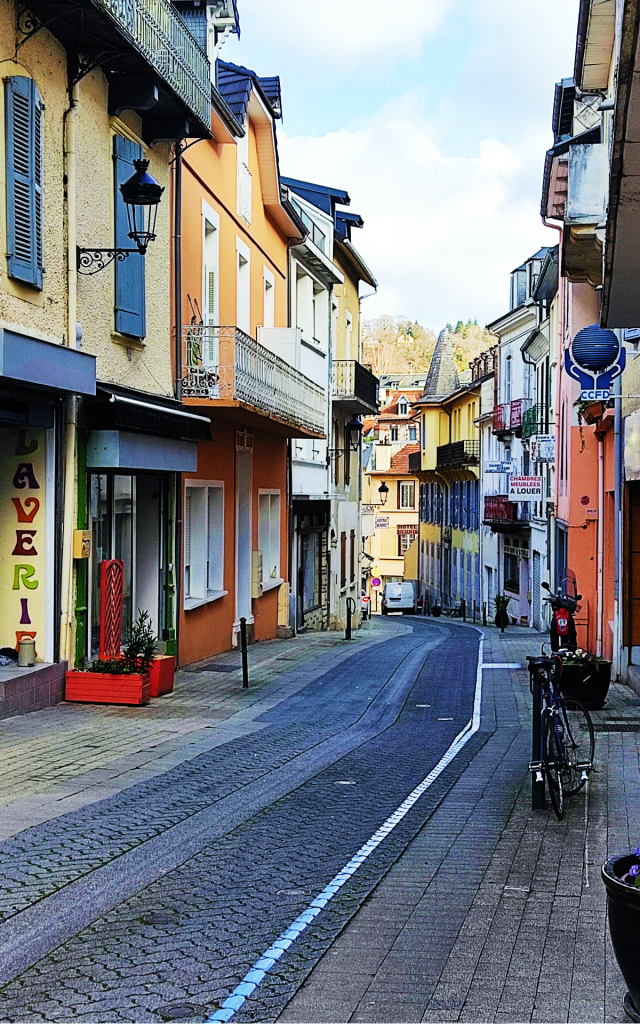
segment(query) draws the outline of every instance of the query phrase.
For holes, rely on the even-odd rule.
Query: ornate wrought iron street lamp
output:
[[[77,269],[79,274],[92,275],[109,266],[114,260],[123,261],[131,253],[145,254],[149,243],[156,239],[155,228],[157,211],[164,189],[148,173],[149,160],[134,160],[135,173],[119,187],[127,210],[128,223],[130,229],[128,235],[136,244],[136,248],[116,248],[102,249],[77,247]]]

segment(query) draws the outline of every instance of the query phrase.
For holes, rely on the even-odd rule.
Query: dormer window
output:
[[[398,411],[398,415],[402,416],[406,416],[408,413],[408,402],[404,396],[399,399],[397,407]]]

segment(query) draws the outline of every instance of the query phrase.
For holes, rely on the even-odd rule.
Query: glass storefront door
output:
[[[167,596],[169,555],[168,551],[169,537],[168,520],[169,496],[173,490],[167,475],[144,473],[123,474],[114,472],[89,474],[89,516],[92,533],[92,550],[90,596],[90,649],[87,653],[90,658],[96,657],[99,649],[100,623],[100,562],[114,558],[124,562],[124,590],[122,624],[123,637],[140,609],[148,610],[156,635],[166,640],[172,624],[168,620],[169,610]]]

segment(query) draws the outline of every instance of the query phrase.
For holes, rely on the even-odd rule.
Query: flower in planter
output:
[[[640,846],[634,850],[634,856],[638,859],[639,863],[631,866],[628,872],[621,876],[620,880],[631,887],[636,887],[640,888]]]

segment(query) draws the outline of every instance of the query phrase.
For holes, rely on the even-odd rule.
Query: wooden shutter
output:
[[[44,106],[34,81],[29,77],[17,76],[5,79],[7,210],[7,224],[8,272],[11,277],[32,285],[41,290],[43,286],[43,148],[42,127]]]
[[[346,588],[346,532],[341,532],[341,571],[340,575],[341,583],[341,588]]]
[[[355,580],[356,574],[355,541],[355,531],[351,529],[350,534],[350,577],[352,584]]]
[[[121,261],[114,262],[115,274],[115,327],[118,332],[138,338],[143,338],[146,333],[145,288],[145,257],[135,251]],[[116,134],[114,138],[115,226],[115,247],[120,248],[135,248],[135,242],[128,237],[129,230],[126,206],[120,191],[120,185],[130,178],[135,170],[132,161],[143,158],[142,146]]]

